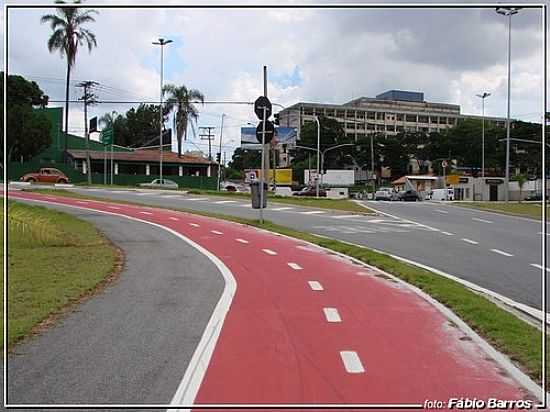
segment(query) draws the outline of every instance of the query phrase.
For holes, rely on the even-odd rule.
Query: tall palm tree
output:
[[[194,103],[199,102],[204,104],[204,96],[199,90],[193,89],[188,89],[184,84],[179,87],[172,84],[168,84],[163,87],[163,94],[168,93],[169,95],[166,101],[166,105],[169,111],[176,110],[176,135],[178,143],[178,156],[181,157],[182,139],[186,140],[187,129],[189,124],[194,130],[194,126],[199,116],[199,112]]]
[[[47,44],[50,53],[60,52],[61,57],[66,57],[67,61],[65,106],[65,133],[64,150],[67,151],[68,116],[69,108],[69,87],[71,70],[75,64],[77,52],[80,45],[86,45],[90,53],[93,47],[97,46],[96,38],[94,33],[87,29],[82,27],[85,23],[96,22],[92,14],[97,14],[97,10],[82,10],[77,7],[71,6],[62,6],[56,8],[56,14],[47,14],[41,17],[41,23],[49,23],[52,31]],[[56,3],[61,4],[66,4],[61,0],[57,0]],[[75,0],[73,4],[79,4],[81,0]]]

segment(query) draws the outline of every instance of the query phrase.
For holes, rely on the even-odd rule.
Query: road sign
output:
[[[100,136],[100,142],[106,145],[114,144],[113,143],[113,136],[114,134],[112,129],[105,129],[101,131]]]
[[[445,160],[443,160],[441,164],[442,167],[445,168],[448,166],[448,162]]]
[[[89,124],[89,131],[90,133],[99,131],[97,129],[97,117],[94,117],[90,119]]]
[[[254,109],[256,116],[257,114],[258,119],[263,120],[263,109],[265,106],[266,110],[266,120],[267,118],[268,120],[272,113],[272,105],[268,98],[264,96],[260,96],[255,102],[254,105]]]
[[[265,136],[264,143],[266,144],[270,143],[273,138],[275,133],[275,129],[274,125],[271,121],[267,120],[265,124]],[[262,143],[263,121],[260,121],[256,129],[256,137],[259,143]]]

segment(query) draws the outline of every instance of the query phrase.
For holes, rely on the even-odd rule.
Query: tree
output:
[[[520,191],[519,196],[519,202],[521,203],[522,198],[522,194],[523,188],[525,184],[528,180],[528,177],[525,175],[520,174],[520,175],[515,176],[512,180],[514,180],[518,182],[519,190]]]
[[[172,84],[168,84],[163,87],[163,93],[169,93],[169,97],[166,101],[166,104],[170,111],[175,110],[176,114],[176,134],[178,145],[178,156],[181,157],[182,137],[185,141],[187,132],[188,124],[193,128],[198,118],[199,113],[193,102],[199,102],[204,103],[204,96],[199,90],[193,89],[188,89],[184,84],[178,87]]]
[[[115,110],[110,113],[106,113],[102,116],[99,119],[99,124],[103,126],[104,128],[108,129],[112,129],[116,120],[118,116],[118,114]]]
[[[64,150],[67,151],[67,145],[69,102],[69,88],[71,71],[76,61],[77,52],[80,45],[86,45],[90,53],[93,47],[97,46],[95,34],[82,26],[87,23],[96,22],[92,14],[97,14],[97,10],[81,10],[77,7],[71,6],[62,6],[56,8],[56,14],[47,14],[41,17],[41,23],[49,23],[52,31],[52,33],[48,40],[47,46],[50,53],[59,52],[62,58],[66,57],[67,61],[66,80],[65,107],[65,135]],[[65,1],[57,0],[56,3],[65,5]],[[80,4],[80,0],[75,0],[73,4]]]
[[[48,103],[48,98],[35,82],[28,81],[21,76],[9,75],[7,81],[7,117],[6,121],[7,133],[7,160],[29,159],[51,145],[51,122],[45,114],[34,110],[34,108],[44,108]],[[4,73],[0,71],[0,92],[3,96]],[[3,136],[4,123],[2,122],[0,131]],[[0,109],[3,113],[3,99],[0,105]]]
[[[261,151],[257,150],[252,150],[237,148],[234,152],[231,160],[228,165],[229,168],[240,171],[247,169],[261,168]]]

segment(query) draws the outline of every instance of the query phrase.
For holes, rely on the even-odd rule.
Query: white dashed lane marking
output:
[[[218,235],[223,235],[223,232],[222,232],[215,230],[211,230],[211,233]]]
[[[77,201],[77,203],[82,204],[87,204],[90,202],[86,201]]]
[[[269,255],[273,255],[271,256],[277,255],[277,252],[274,251],[269,249],[262,249],[263,252]]]
[[[534,268],[541,269],[542,271],[543,267],[541,265],[537,264],[531,264],[531,266],[536,267]],[[548,268],[544,269],[548,272],[550,272],[550,268]]]
[[[108,206],[108,208],[115,210],[119,210],[121,209],[120,207],[112,206]]]
[[[195,227],[200,227],[200,225],[195,223],[189,223],[190,226]]]
[[[217,201],[213,203],[216,204],[224,204],[233,203],[237,203],[237,201],[233,200],[224,200],[222,201]]]
[[[179,221],[179,219],[175,217],[169,217],[169,219],[175,221]]]
[[[310,215],[319,214],[323,214],[327,212],[324,211],[309,211],[305,212],[300,212],[301,214]]]
[[[237,238],[236,238],[236,241],[244,244],[248,244],[250,242],[246,240],[245,239]]]
[[[324,289],[320,282],[316,281],[308,281],[309,287],[310,285],[311,290],[316,291],[323,291]]]
[[[494,222],[488,220],[477,218],[472,218],[472,220],[485,223],[489,223],[490,224]]]
[[[491,249],[492,253],[493,252],[504,256],[511,257],[515,255],[496,249]]]
[[[464,238],[460,239],[463,240],[465,242],[476,245],[479,243],[476,241],[474,241],[470,239]]]
[[[289,261],[288,266],[295,270],[302,270],[302,267],[296,263],[292,262],[290,262]]]
[[[269,210],[276,211],[282,211],[294,209],[291,207],[279,207],[277,208],[273,208]]]
[[[454,234],[449,232],[441,231],[442,234],[449,236],[453,236]]]
[[[199,201],[208,200],[208,198],[190,198],[185,200],[194,201]]]
[[[439,209],[435,209],[436,212],[444,214],[448,214],[448,211],[441,210]]]
[[[323,311],[325,315],[327,322],[333,323],[342,322],[341,318],[337,309],[335,308],[323,308]]]
[[[358,355],[355,351],[341,351],[340,354],[342,361],[347,372],[356,374],[365,372],[365,370]]]
[[[154,213],[144,211],[140,211],[139,213],[147,215],[151,215]]]

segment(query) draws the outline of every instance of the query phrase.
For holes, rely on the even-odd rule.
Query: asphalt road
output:
[[[447,400],[451,397],[486,399],[491,396],[509,400],[533,399],[537,389],[521,379],[511,364],[499,361],[483,350],[476,340],[441,311],[405,285],[330,252],[303,242],[230,222],[169,210],[19,192],[9,196],[66,204],[120,214],[166,227],[192,240],[215,260],[226,282],[220,301],[225,303],[221,312],[219,302],[212,314],[217,334],[209,334],[211,320],[201,340],[201,359],[188,370],[203,369],[204,375],[195,374],[187,388],[196,385],[196,393],[178,389],[173,400],[182,404],[238,403],[243,404],[336,404],[345,405],[361,403],[421,404],[427,399]],[[88,364],[71,364],[71,369],[57,369],[55,374],[66,373],[72,379],[90,380],[85,371],[92,358],[103,367],[116,366],[123,372],[133,368],[145,353],[130,358],[127,345],[112,355],[106,348],[96,352],[94,345],[101,344],[94,331],[80,329],[78,353],[87,353]],[[119,348],[127,341],[131,349],[143,340],[152,356],[164,349],[154,341],[156,329],[148,321],[133,324],[135,344],[113,328],[109,331],[116,338],[109,343]],[[134,389],[148,392],[148,385],[165,386],[165,370],[171,363],[160,355],[151,361],[157,366],[147,374],[141,374]],[[168,299],[184,300],[178,296],[162,296],[170,308],[150,305],[142,315],[157,320],[171,312],[173,302]],[[89,327],[101,328],[115,321],[123,328],[124,314],[116,312]],[[36,385],[55,384],[53,380],[45,380],[31,364],[31,370],[26,372]],[[105,389],[119,376],[114,374],[105,380],[91,383]],[[60,363],[74,352],[57,354]],[[64,390],[79,390],[74,384]],[[98,317],[97,313],[86,312],[89,317]],[[177,340],[170,335],[170,344]],[[154,279],[156,285],[164,279]],[[101,306],[94,308],[101,314]],[[178,339],[185,341],[185,334]]]
[[[43,334],[17,347],[15,353],[8,356],[8,401],[13,404],[168,404],[173,397],[224,287],[224,281],[216,266],[202,254],[182,240],[159,228],[120,217],[60,206],[54,207],[93,223],[124,251],[126,258],[125,267],[118,280],[101,293],[87,301]]]
[[[541,263],[541,224],[534,221],[428,202],[365,202],[368,206],[392,215],[366,216],[354,215],[348,212],[333,212],[320,209],[316,210],[277,203],[270,203],[264,215],[267,220],[300,230],[318,234],[370,247],[421,263],[474,283],[521,303],[541,309],[541,269],[534,266]],[[258,211],[251,208],[248,200],[206,196],[119,190],[74,188],[74,192],[112,199],[134,201],[152,205],[212,212],[248,218],[258,218]]]

